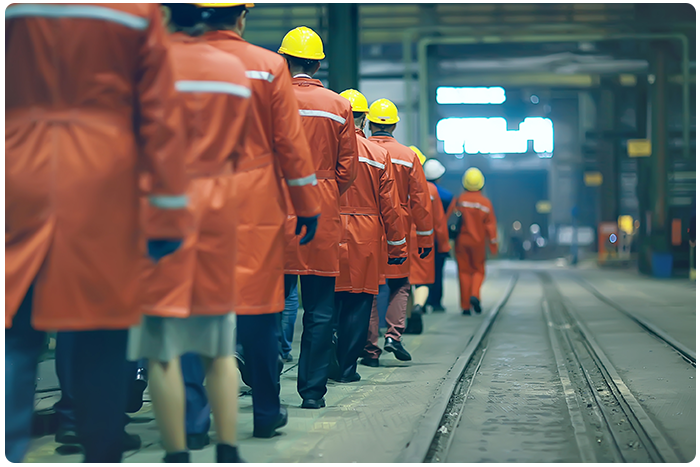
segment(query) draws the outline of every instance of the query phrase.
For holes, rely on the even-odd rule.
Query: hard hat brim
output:
[[[398,116],[394,119],[388,118],[390,119],[383,119],[375,117],[369,116],[368,117],[369,121],[374,123],[388,125],[397,123],[401,120]]]

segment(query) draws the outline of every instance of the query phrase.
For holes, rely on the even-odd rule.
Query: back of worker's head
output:
[[[242,35],[245,30],[248,9],[255,5],[251,3],[195,3],[200,12],[202,22],[206,25],[209,30],[232,30]]]
[[[191,36],[198,36],[204,33],[206,28],[201,19],[201,10],[195,4],[187,3],[161,3],[161,9],[163,16],[163,20],[169,31],[173,33],[177,32],[181,32]]]
[[[396,125],[400,120],[398,114],[398,110],[395,104],[384,97],[373,102],[369,108],[368,119],[370,122],[370,130],[374,133],[381,131],[391,133],[395,130]]]
[[[444,166],[436,159],[428,159],[423,165],[423,169],[427,180],[429,181],[436,182],[445,174],[446,170]]]
[[[472,192],[476,192],[482,190],[485,182],[484,177],[481,171],[478,168],[472,167],[465,172],[462,180],[463,186],[466,190]]]
[[[293,74],[302,73],[312,76],[320,69],[320,61],[324,59],[323,43],[319,35],[310,28],[302,26],[294,29],[288,32],[283,39],[277,52],[284,56],[287,61],[290,70]]]
[[[356,128],[363,129],[365,124],[367,114],[369,111],[368,102],[364,95],[358,91],[353,89],[349,89],[340,93],[340,96],[345,98],[350,101]]]

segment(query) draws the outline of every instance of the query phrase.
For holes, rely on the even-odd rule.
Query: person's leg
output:
[[[483,246],[477,247],[471,249],[471,260],[473,271],[471,289],[471,296],[475,297],[480,301],[480,290],[485,277],[485,269],[486,253],[485,249]]]
[[[302,399],[318,401],[322,399],[327,389],[328,370],[332,348],[332,322],[335,305],[335,278],[316,276],[302,276],[301,283],[304,310],[303,319],[303,329],[299,362],[297,388]]]
[[[186,353],[180,359],[181,369],[185,390],[185,428],[188,447],[192,449],[208,444],[208,432],[212,423],[210,417],[211,409],[207,395],[208,390],[204,389],[205,372],[202,360],[199,355],[192,353]],[[236,391],[238,384],[238,379],[236,374]]]
[[[410,285],[407,278],[400,278],[398,279],[388,279],[387,282],[390,288],[389,306],[387,312],[387,323],[388,329],[385,336],[399,342],[404,331],[406,319],[406,309],[408,302],[410,289]]]
[[[378,294],[375,299],[376,302],[374,306],[376,306],[378,313],[378,327],[383,328],[387,327],[386,318],[389,300],[390,290],[388,284],[379,285],[379,290]]]
[[[340,369],[339,379],[347,381],[354,379],[357,372],[357,360],[361,357],[366,340],[371,315],[374,296],[366,293],[355,294],[343,292],[342,306],[338,314],[338,333],[337,356]]]
[[[73,333],[58,332],[56,336],[55,359],[55,367],[61,393],[61,398],[53,407],[58,419],[58,429],[55,438],[57,443],[72,444],[77,444],[78,440],[75,434],[76,425],[74,407],[74,395],[72,382],[70,376],[72,372],[71,368],[73,364],[74,346]]]
[[[282,326],[280,343],[281,343],[282,358],[287,361],[291,361],[291,352],[294,333],[299,304],[298,295],[298,289],[296,279],[292,285],[291,283],[289,292],[286,296],[285,303],[285,308],[282,314]]]
[[[435,256],[435,282],[429,286],[429,296],[427,302],[434,310],[439,311],[445,310],[442,305],[443,287],[443,279],[444,267],[446,258],[446,254],[437,253]]]
[[[236,432],[238,405],[238,377],[236,373],[235,360],[232,355],[213,359],[203,358],[206,367],[207,391],[210,397],[212,409],[219,444],[225,444],[231,446],[237,446]]]
[[[254,427],[267,427],[276,422],[280,413],[278,357],[279,359],[279,342],[278,325],[279,313],[258,315],[237,315],[237,335],[245,356],[247,370],[251,380],[254,420]]]
[[[471,306],[470,301],[472,286],[472,274],[471,265],[469,257],[469,252],[467,248],[458,245],[457,248],[456,257],[458,268],[460,291],[460,303],[463,310],[469,310]]]
[[[150,390],[154,414],[161,436],[161,442],[167,454],[173,454],[187,451],[185,427],[185,392],[179,357],[167,362],[161,362],[154,360],[149,360]]]
[[[38,361],[46,341],[46,333],[33,329],[31,322],[33,287],[30,287],[13,320],[12,327],[5,331],[6,340],[5,347],[5,452],[7,460],[14,463],[22,462],[30,444]]]
[[[124,423],[128,383],[126,354],[128,330],[98,330],[76,332],[72,333],[75,344],[72,369],[72,381],[74,386],[77,433],[85,452],[85,462],[120,462],[124,445]]]
[[[377,360],[381,354],[382,351],[378,344],[379,326],[378,299],[375,295],[371,307],[369,324],[364,351],[366,358],[373,360]]]
[[[423,308],[427,302],[429,294],[429,286],[425,285],[416,285],[413,291],[413,303],[415,307],[417,305]]]

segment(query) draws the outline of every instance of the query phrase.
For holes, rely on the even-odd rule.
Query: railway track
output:
[[[685,460],[671,444],[661,429],[632,393],[573,306],[561,293],[557,284],[548,272],[536,272],[535,276],[541,286],[541,317],[546,324],[546,338],[549,342],[567,409],[560,415],[572,429],[579,462],[681,462]],[[500,301],[485,317],[481,325],[446,377],[409,443],[398,460],[404,462],[446,462],[453,445],[466,407],[476,403],[470,394],[475,380],[488,353],[495,323],[506,307],[519,279],[518,273],[514,273],[507,289]],[[691,365],[695,366],[695,353],[652,324],[631,314],[596,290],[590,283],[577,278],[578,283],[606,306],[614,309],[679,354]]]

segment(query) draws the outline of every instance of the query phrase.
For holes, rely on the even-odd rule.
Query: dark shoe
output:
[[[445,312],[445,308],[441,305],[437,304],[439,305],[431,305],[433,313],[434,312]]]
[[[210,444],[210,438],[208,433],[199,433],[195,434],[187,434],[187,446],[189,450],[201,450]]]
[[[137,375],[136,380],[132,381],[128,395],[127,406],[125,412],[128,413],[136,413],[143,407],[143,394],[147,386],[146,370],[140,367],[137,371]]]
[[[360,364],[367,366],[377,368],[375,367],[379,367],[378,358],[364,357],[360,360]]]
[[[239,456],[238,450],[236,446],[232,446],[225,444],[217,444],[216,459],[216,463],[242,463],[246,462]]]
[[[55,442],[60,444],[71,445],[78,445],[80,444],[77,433],[73,430],[69,429],[65,429],[59,428],[55,435]]]
[[[251,380],[249,372],[244,361],[243,357],[236,352],[235,357],[237,364],[243,383],[252,388],[250,382]]]
[[[322,408],[326,406],[324,397],[320,399],[304,399],[302,403],[301,408],[314,409],[318,409]]]
[[[285,356],[282,356],[283,361],[289,363],[293,362],[294,360],[292,355],[290,354],[289,354]]]
[[[182,452],[170,453],[165,455],[163,462],[168,463],[190,463],[190,453],[186,451]]]
[[[385,340],[384,350],[388,352],[392,352],[398,360],[403,361],[411,361],[411,356],[408,351],[406,351],[401,342],[388,337]]]
[[[330,378],[339,383],[349,383],[356,382],[361,380],[361,377],[359,373],[355,372],[355,374],[348,378]]]
[[[255,427],[253,436],[257,438],[272,438],[276,433],[276,429],[283,427],[287,424],[288,418],[288,413],[286,407],[281,407],[277,420],[270,425],[262,427],[258,426]]]
[[[463,315],[471,315],[471,310],[469,309],[464,309],[462,312]]]
[[[414,306],[411,314],[412,316],[426,314],[425,306],[415,305]]]
[[[476,314],[480,314],[482,311],[479,299],[475,297],[471,297],[470,299],[470,303],[474,309],[474,310]]]
[[[422,317],[420,314],[412,314],[412,316],[407,320],[406,327],[404,334],[416,335],[421,334],[423,330],[423,326]]]
[[[122,447],[123,451],[131,451],[140,449],[141,445],[141,439],[139,435],[131,434],[124,432],[123,437],[123,445]]]

